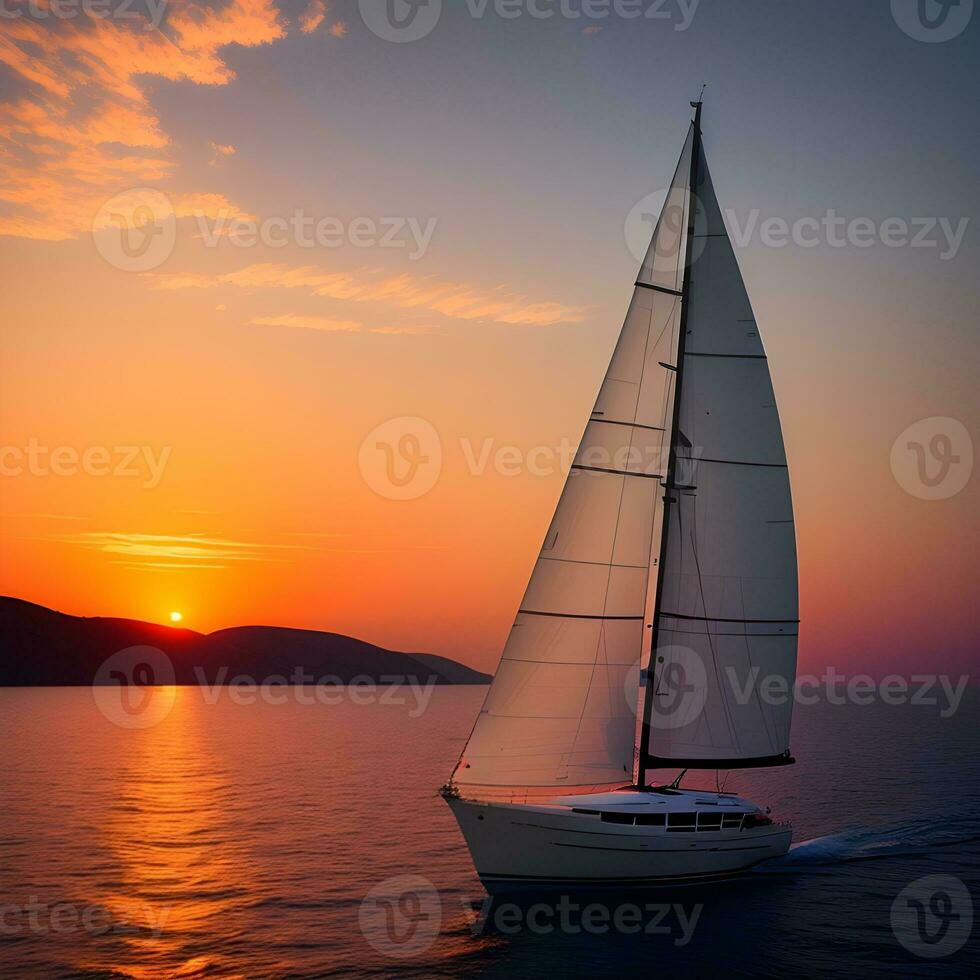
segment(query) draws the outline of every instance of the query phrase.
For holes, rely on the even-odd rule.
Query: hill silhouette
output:
[[[424,683],[433,676],[439,684],[487,684],[491,677],[448,658],[428,654],[393,651],[338,633],[267,626],[241,626],[206,634],[134,620],[106,617],[75,617],[20,599],[0,596],[0,686],[91,686],[102,663],[115,652],[138,645],[160,648],[173,661],[177,685],[199,684],[201,671],[211,684],[222,674],[229,680],[240,674],[260,680],[273,676],[291,677],[298,667],[314,681],[329,675],[346,683],[359,676],[384,684],[383,677],[413,677]]]

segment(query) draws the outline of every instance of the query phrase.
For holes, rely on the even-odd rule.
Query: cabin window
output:
[[[744,826],[747,829],[771,825],[773,822],[771,818],[761,813],[750,813],[745,815]]]
[[[709,813],[701,812],[698,816],[697,827],[698,831],[718,830],[721,828],[723,815],[720,813]]]
[[[601,811],[596,810],[592,809],[580,808],[572,808],[572,812],[582,814],[596,815],[600,815]]]
[[[630,825],[634,824],[634,815],[630,813],[606,812],[601,812],[601,821],[617,824]]]
[[[681,832],[692,832],[696,830],[697,812],[676,812],[668,814],[668,822],[667,827],[668,831]]]
[[[654,813],[652,814],[646,814],[638,815],[635,820],[636,825],[641,826],[658,826],[663,827],[666,823],[666,813]]]
[[[725,813],[722,818],[722,825],[723,829],[740,829],[742,821],[743,813]]]

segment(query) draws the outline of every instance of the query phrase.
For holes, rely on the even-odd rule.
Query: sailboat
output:
[[[710,177],[702,140],[700,100],[635,286],[626,319],[482,710],[452,775],[441,791],[459,824],[483,884],[490,892],[569,885],[657,885],[727,877],[789,850],[793,828],[721,784],[720,771],[788,765],[792,700],[763,697],[759,680],[794,686],[799,618],[795,532],[788,468],[766,354]],[[689,770],[717,770],[714,790],[682,788]]]

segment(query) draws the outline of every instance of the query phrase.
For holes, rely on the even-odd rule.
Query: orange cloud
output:
[[[345,21],[337,21],[330,26],[329,31],[330,35],[336,38],[341,38],[346,36],[348,32],[348,28]]]
[[[0,234],[51,240],[72,238],[88,229],[101,201],[122,189],[163,181],[173,173],[168,137],[140,84],[143,76],[208,85],[227,85],[235,76],[218,52],[227,45],[258,46],[282,38],[285,32],[273,0],[233,0],[219,10],[188,0],[170,0],[166,34],[141,18],[118,19],[90,17],[6,20],[0,40],[0,62],[12,73],[19,96],[0,106],[0,147],[5,163],[0,199],[11,207],[0,220]]]
[[[300,15],[299,20],[301,31],[306,34],[312,33],[324,21],[326,14],[326,5],[324,0],[311,0],[307,8]]]
[[[258,263],[216,277],[196,273],[146,274],[154,289],[170,290],[231,285],[244,288],[303,288],[311,295],[343,300],[382,302],[404,309],[421,308],[437,312],[451,318],[465,320],[487,320],[506,324],[546,326],[564,322],[582,322],[587,311],[584,307],[568,306],[553,302],[528,302],[524,296],[508,292],[502,287],[490,290],[458,283],[440,281],[434,277],[415,277],[408,274],[380,278],[375,270],[364,270],[353,273],[325,273],[311,266],[291,267],[277,263]]]
[[[214,562],[264,562],[285,560],[276,553],[283,551],[303,551],[318,550],[311,546],[287,544],[260,544],[198,534],[178,536],[141,533],[109,532],[84,532],[73,534],[56,535],[46,539],[60,542],[121,557],[115,560],[133,567],[176,568],[223,568],[228,566]]]
[[[214,141],[209,141],[209,145],[212,151],[212,156],[209,162],[209,166],[217,166],[222,157],[226,157],[234,155],[237,151],[236,146],[229,144],[221,144]]]

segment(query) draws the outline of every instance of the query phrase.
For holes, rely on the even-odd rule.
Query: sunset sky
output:
[[[924,500],[904,490],[890,463],[895,439],[918,420],[943,416],[977,432],[978,210],[976,96],[980,12],[957,38],[931,44],[902,30],[887,1],[800,3],[716,0],[663,4],[664,19],[499,17],[491,2],[482,18],[452,0],[428,37],[394,44],[369,30],[355,0],[243,0],[206,4],[169,0],[159,29],[143,20],[23,17],[0,19],[0,447],[0,591],[79,615],[118,615],[166,623],[176,609],[193,630],[259,623],[337,630],[397,649],[430,651],[493,670],[562,485],[561,466],[473,471],[472,458],[506,447],[560,449],[579,439],[625,312],[638,264],[623,233],[633,206],[669,183],[700,85],[705,82],[704,141],[721,203],[740,224],[776,218],[931,219],[963,233],[952,246],[938,224],[921,244],[773,244],[757,232],[735,247],[769,353],[791,469],[801,566],[801,670],[831,665],[874,673],[968,669],[977,649],[977,478],[948,500]],[[377,426],[396,418],[422,419],[435,430],[442,472],[417,500],[382,494],[361,445]],[[152,268],[113,247],[115,214],[135,200],[166,202],[176,242]],[[324,245],[283,230],[296,213],[340,233]],[[271,238],[251,243],[229,226],[270,219]]]

